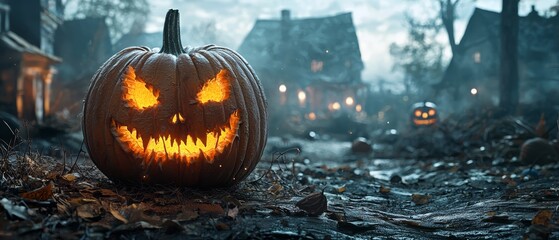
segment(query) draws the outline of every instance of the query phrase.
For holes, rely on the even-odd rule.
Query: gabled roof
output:
[[[339,82],[360,81],[360,75],[356,77],[354,73],[359,72],[364,68],[360,53],[359,45],[351,13],[345,13],[334,16],[300,19],[257,20],[254,26],[240,46],[239,51],[256,70],[273,72],[287,75],[287,78],[292,77],[314,80],[318,79],[331,82]],[[316,59],[324,62],[324,70],[316,73],[310,72],[310,62]]]
[[[27,53],[35,55],[42,56],[46,58],[50,61],[54,63],[61,62],[61,59],[55,56],[46,53],[41,50],[37,47],[31,44],[16,34],[10,31],[0,33],[0,45],[17,52],[23,53]]]
[[[547,18],[539,16],[535,10],[534,10],[526,16],[519,17],[518,50],[519,59],[526,67],[526,74],[529,79],[540,79],[544,78],[555,70],[550,69],[550,65],[557,64],[559,60],[559,16]],[[465,68],[462,58],[471,58],[471,56],[464,56],[468,51],[488,43],[492,52],[486,52],[481,54],[488,56],[493,56],[491,64],[498,66],[500,47],[500,13],[476,8],[468,23],[466,30],[457,48],[457,52],[451,61],[440,84],[447,86],[454,83],[461,84],[470,78],[473,70]],[[499,68],[485,68],[483,74],[486,76],[498,74]],[[488,66],[486,61],[483,65]]]

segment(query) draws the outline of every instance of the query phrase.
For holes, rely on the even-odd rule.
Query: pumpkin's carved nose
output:
[[[178,123],[184,123],[185,121],[184,117],[179,113],[176,114],[175,113],[171,119],[171,122],[175,124]]]

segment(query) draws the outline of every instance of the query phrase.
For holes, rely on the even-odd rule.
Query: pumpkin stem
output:
[[[160,53],[164,53],[176,55],[176,56],[181,54],[186,53],[183,48],[180,37],[180,19],[178,10],[170,9],[167,13],[166,18],[164,23],[163,38],[163,45],[161,49]]]

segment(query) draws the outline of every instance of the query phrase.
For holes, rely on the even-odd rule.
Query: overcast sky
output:
[[[432,16],[438,7],[435,0],[403,0],[397,1],[387,0],[255,0],[160,0],[152,2],[151,13],[147,27],[148,32],[162,31],[162,26],[166,12],[170,8],[179,9],[181,16],[181,25],[193,24],[214,21],[222,44],[233,49],[237,49],[254,24],[257,19],[279,19],[281,9],[290,9],[292,18],[300,18],[330,16],[345,12],[352,12],[353,20],[355,25],[365,69],[362,76],[365,81],[376,82],[380,77],[394,83],[397,89],[400,76],[392,72],[392,66],[393,62],[389,53],[389,45],[394,42],[399,43],[405,42],[407,38],[407,30],[404,16],[406,12],[416,16]],[[459,18],[455,24],[457,39],[459,41],[465,29],[467,22],[475,7],[500,12],[501,8],[501,0],[461,0],[457,13]],[[549,7],[556,4],[558,0],[520,0],[519,11],[520,16],[526,15],[531,10],[531,6],[535,5],[540,14],[550,14]],[[446,42],[446,38],[443,34],[439,40]],[[183,39],[183,43],[188,43],[188,39]]]

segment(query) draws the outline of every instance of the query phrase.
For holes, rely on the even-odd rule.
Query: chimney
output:
[[[281,10],[281,40],[285,42],[287,42],[289,38],[289,33],[291,16],[290,10],[286,9],[282,9],[284,10]]]
[[[290,10],[286,9],[282,9],[284,10],[281,10],[281,18],[282,22],[289,21],[290,19]]]

